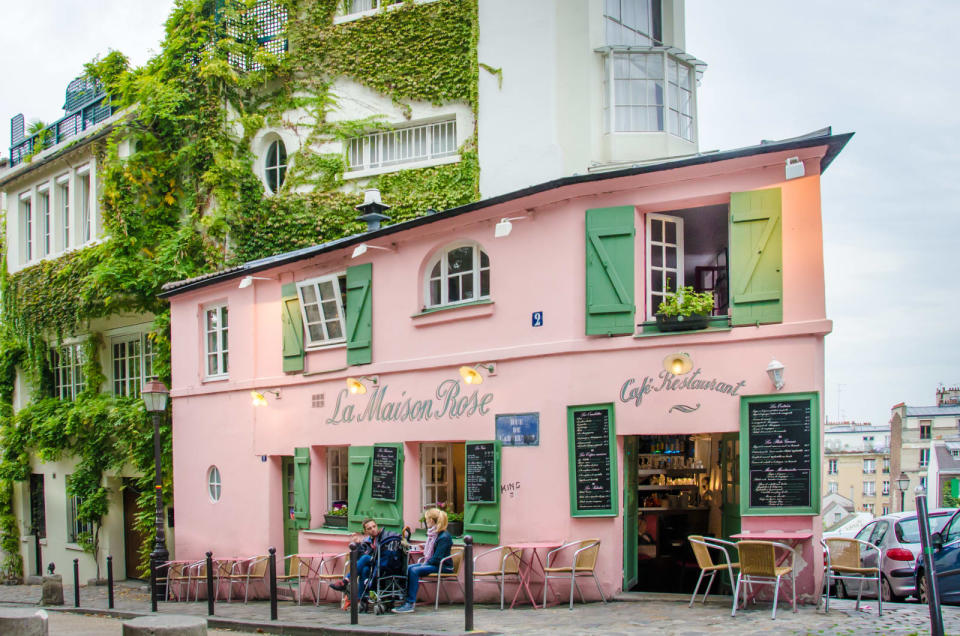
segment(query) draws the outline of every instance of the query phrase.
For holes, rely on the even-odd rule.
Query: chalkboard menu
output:
[[[466,501],[473,503],[495,503],[497,499],[496,454],[496,446],[494,442],[486,442],[482,443],[467,443],[466,448],[465,468],[466,472]]]
[[[568,410],[568,432],[570,448],[571,476],[571,508],[573,516],[591,516],[617,514],[616,492],[615,437],[612,420],[613,410],[611,404],[587,407],[573,407]]]
[[[373,458],[371,494],[373,499],[391,501],[397,501],[397,480],[398,448],[393,446],[374,446]]]
[[[810,512],[819,507],[818,483],[819,449],[818,411],[815,394],[767,396],[763,398],[745,398],[742,413],[746,421],[746,456],[741,456],[741,463],[745,462],[746,474],[741,477],[746,480],[744,492],[749,493],[746,512],[757,514],[776,514],[786,512]]]

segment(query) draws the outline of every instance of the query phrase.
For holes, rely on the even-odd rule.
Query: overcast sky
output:
[[[797,135],[831,125],[834,131],[857,134],[832,165],[822,181],[828,315],[835,323],[827,342],[825,407],[828,417],[887,423],[892,404],[932,405],[937,384],[960,384],[960,295],[957,291],[960,179],[956,147],[960,117],[954,67],[958,57],[956,27],[960,22],[960,3],[928,0],[910,2],[830,1],[687,0],[686,50],[709,64],[699,89],[700,150],[730,149]],[[123,52],[136,64],[143,64],[159,47],[171,0],[35,0],[28,2],[5,1],[0,12],[5,29],[0,65],[4,88],[0,100],[0,122],[7,126],[1,155],[8,156],[9,120],[18,112],[50,123],[60,117],[66,83],[81,72],[83,63],[114,48]]]

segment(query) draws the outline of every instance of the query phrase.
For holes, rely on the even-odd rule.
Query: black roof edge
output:
[[[776,153],[826,145],[827,151],[820,162],[820,172],[824,173],[855,133],[833,135],[830,128],[825,128],[820,136],[803,136],[780,142],[763,142],[759,145],[721,152],[714,152],[681,159],[611,171],[559,178],[500,195],[385,227],[375,231],[345,237],[317,245],[252,261],[215,273],[181,282],[171,282],[164,285],[158,297],[167,298],[215,283],[237,278],[291,263],[336,249],[340,249],[471,212],[562,187],[725,161],[756,155]]]

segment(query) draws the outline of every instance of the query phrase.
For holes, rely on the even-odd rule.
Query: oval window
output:
[[[219,469],[215,466],[211,466],[208,472],[208,493],[211,501],[215,503],[219,501],[221,494],[221,478]]]
[[[265,173],[267,186],[271,193],[276,193],[282,185],[284,181],[287,167],[287,154],[284,143],[278,139],[269,146],[267,153],[265,165]]]

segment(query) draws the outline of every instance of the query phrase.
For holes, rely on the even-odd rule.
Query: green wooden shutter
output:
[[[294,461],[294,517],[297,529],[308,529],[310,525],[310,458],[309,448],[295,448]]]
[[[501,448],[501,441],[469,441],[464,445],[468,448],[475,444],[494,444],[495,462],[494,493],[495,501],[491,502],[478,503],[468,501],[464,489],[464,535],[471,535],[475,543],[482,544],[499,545],[500,517]],[[464,456],[470,454],[468,449]]]
[[[377,444],[383,446],[392,446],[398,448],[397,485],[397,502],[392,502],[372,499],[372,482],[373,446],[350,446],[348,450],[349,459],[348,470],[348,527],[353,530],[362,531],[361,523],[363,519],[369,517],[375,519],[380,526],[399,531],[403,525],[403,461],[404,457],[402,444]]]
[[[347,365],[353,365],[370,364],[372,360],[372,304],[371,300],[372,264],[368,263],[347,268],[346,326],[347,348]]]
[[[283,373],[303,372],[304,366],[303,322],[300,308],[300,303],[296,283],[287,283],[282,286],[282,337]]]
[[[731,194],[730,215],[731,220],[730,239],[730,290],[731,324],[742,325],[781,322],[783,313],[781,191],[777,188]]]
[[[586,335],[617,335],[634,333],[635,304],[634,295],[634,261],[635,211],[632,206],[610,207],[586,210]]]

